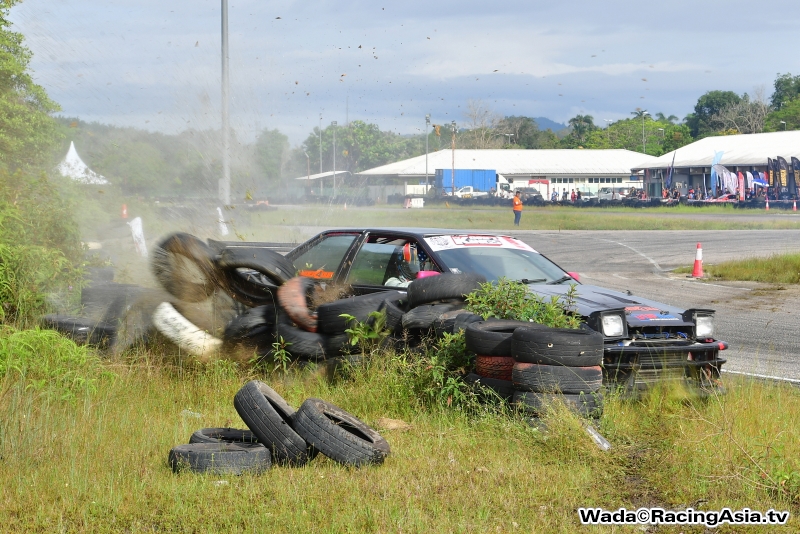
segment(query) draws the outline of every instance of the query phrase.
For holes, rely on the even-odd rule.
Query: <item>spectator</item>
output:
[[[519,227],[521,218],[522,208],[521,192],[517,190],[512,200],[512,210],[514,214],[514,225]]]
[[[576,201],[576,193],[574,189],[572,189],[570,195],[570,201],[573,203],[577,202]]]

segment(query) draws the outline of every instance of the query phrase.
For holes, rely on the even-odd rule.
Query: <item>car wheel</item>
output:
[[[380,292],[348,297],[318,306],[317,311],[319,319],[319,329],[326,334],[341,334],[352,325],[341,314],[346,314],[355,317],[355,321],[366,322],[369,318],[370,313],[377,311],[387,299],[403,295],[398,292]]]
[[[507,381],[512,381],[512,369],[514,365],[514,360],[509,356],[497,356],[477,355],[475,362],[475,373],[481,377],[497,379]]]
[[[568,394],[591,393],[598,391],[602,385],[602,370],[600,366],[584,367],[572,367],[523,363],[518,362],[513,364],[512,381],[518,390],[546,393],[564,393]]]
[[[241,418],[262,444],[269,448],[274,462],[280,464],[302,465],[314,458],[316,452],[292,427],[291,419],[295,412],[282,397],[265,383],[258,381],[249,381],[236,394],[234,398],[234,407]]]
[[[223,279],[222,285],[231,296],[235,300],[249,306],[256,306],[275,303],[275,295],[277,288],[294,276],[294,265],[286,258],[273,250],[242,247],[230,247],[222,250],[215,262]]]
[[[155,277],[166,291],[181,300],[189,302],[200,302],[206,300],[213,292],[217,286],[219,279],[218,273],[213,261],[213,254],[210,248],[198,238],[186,233],[177,233],[169,236],[156,245],[153,251],[152,268]]]
[[[390,447],[387,441],[376,431],[351,414],[332,404],[321,399],[311,398],[304,402],[292,418],[295,427],[300,435],[315,448],[331,459],[344,465],[358,467],[381,464],[390,453]]]
[[[476,322],[467,325],[465,331],[466,348],[475,353],[490,356],[511,356],[511,347],[512,335],[519,328],[538,328],[535,323],[520,321],[490,319],[486,321]]]
[[[402,329],[402,316],[407,310],[405,309],[407,302],[404,295],[398,292],[397,297],[386,299],[379,307],[379,311],[385,312],[386,318],[385,327],[390,334],[394,334],[398,332]]]
[[[152,321],[157,330],[184,351],[197,357],[203,361],[209,359],[211,355],[218,351],[222,344],[222,340],[213,336],[197,327],[176,310],[173,305],[168,302],[163,302],[154,310]]]
[[[312,313],[309,308],[309,297],[317,287],[315,280],[307,277],[294,277],[286,282],[278,289],[277,294],[278,303],[286,314],[298,327],[309,332],[317,332],[318,326],[318,317],[316,313]]]
[[[480,275],[467,273],[458,274],[450,273],[444,273],[440,275],[418,279],[408,285],[408,293],[409,305],[412,309],[420,305],[440,300],[461,299],[466,295],[479,288],[481,283],[486,283],[486,278]]]
[[[602,414],[602,397],[599,393],[585,394],[559,394],[543,393],[520,391],[515,391],[513,398],[513,402],[518,406],[523,413],[540,415],[544,414],[553,403],[562,402],[572,411],[582,416],[589,417],[596,417]]]
[[[194,432],[190,438],[189,443],[218,443],[222,442],[227,443],[259,443],[257,437],[249,430],[244,429],[222,428],[204,428]]]
[[[464,381],[480,389],[487,389],[501,398],[505,400],[512,400],[515,391],[512,382],[509,380],[503,380],[485,377],[479,375],[474,373],[470,373],[465,376]]]
[[[220,475],[241,475],[246,473],[259,474],[271,468],[270,451],[261,444],[233,443],[218,442],[220,443],[195,443],[177,446],[170,450],[168,462],[175,473],[185,470],[197,473]]]
[[[519,328],[513,333],[511,347],[511,354],[517,362],[573,367],[591,367],[602,364],[603,350],[603,336],[599,333],[588,329]]]

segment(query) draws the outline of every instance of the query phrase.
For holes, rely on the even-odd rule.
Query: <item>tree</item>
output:
[[[460,134],[457,140],[457,148],[480,149],[491,149],[502,148],[505,142],[505,138],[498,129],[501,117],[493,111],[482,101],[468,100],[465,113],[466,123],[464,127],[467,130]]]
[[[749,95],[745,93],[738,102],[733,102],[725,106],[712,116],[710,122],[719,130],[741,134],[759,133],[763,131],[765,119],[770,109],[763,95],[763,89],[757,89],[752,101]]]
[[[8,30],[11,25],[8,19],[9,9],[19,2],[17,0],[3,0],[0,10],[0,165],[10,168],[38,166],[45,163],[58,143],[58,128],[50,114],[60,110],[59,106],[49,98],[42,87],[34,83],[28,69],[32,54],[24,44],[24,38],[21,34]]]
[[[719,113],[722,109],[729,105],[739,103],[742,97],[731,91],[724,91],[714,90],[706,93],[699,98],[694,108],[694,113],[686,116],[686,122],[690,129],[692,137],[698,138],[711,135],[720,130],[720,125],[713,122],[713,117]]]
[[[774,82],[774,91],[771,98],[771,107],[775,110],[779,110],[786,104],[800,96],[800,75],[793,77],[789,72],[782,75],[778,74]]]
[[[604,130],[595,130],[588,137],[584,146],[593,149],[624,149],[642,152],[642,132],[643,120],[640,112],[640,117],[635,117],[614,122]],[[666,121],[656,121],[644,114],[644,124],[647,149],[647,154],[658,156],[690,143],[693,142],[688,126],[684,124],[674,125]]]
[[[288,137],[276,129],[264,129],[256,139],[255,150],[260,172],[265,179],[269,182],[278,182],[282,177],[282,169],[286,157],[286,153],[289,149],[289,144]]]
[[[766,116],[764,123],[764,131],[770,132],[788,130],[800,130],[800,97],[785,103],[779,110],[773,111]],[[786,124],[781,124],[782,120]]]
[[[569,144],[580,146],[584,145],[588,135],[593,131],[599,128],[594,124],[592,115],[579,115],[569,119],[568,124],[571,129],[570,135],[565,140]]]
[[[660,122],[667,122],[671,124],[675,124],[679,119],[677,116],[673,115],[665,116],[662,112],[657,112],[659,113],[656,113],[654,119]]]

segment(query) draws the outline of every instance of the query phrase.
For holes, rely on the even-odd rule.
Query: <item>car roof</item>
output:
[[[371,227],[367,228],[340,228],[328,230],[322,233],[337,232],[362,232],[375,233],[388,232],[408,235],[420,238],[430,237],[440,235],[474,235],[509,236],[508,234],[488,231],[472,231],[460,229],[418,228],[396,227]]]

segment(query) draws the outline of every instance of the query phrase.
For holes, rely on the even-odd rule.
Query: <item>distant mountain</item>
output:
[[[568,128],[565,124],[558,123],[547,118],[541,117],[534,118],[540,130],[544,130],[551,129],[554,133],[559,131]]]

